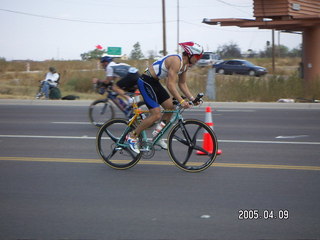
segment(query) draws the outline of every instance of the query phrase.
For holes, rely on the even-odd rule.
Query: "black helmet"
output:
[[[113,61],[113,58],[108,56],[103,56],[105,57],[101,57],[100,62],[102,63],[106,62],[110,62]]]

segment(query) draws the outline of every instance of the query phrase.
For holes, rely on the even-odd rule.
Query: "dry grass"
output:
[[[39,80],[43,79],[45,74],[50,66],[56,67],[61,76],[61,81],[60,88],[63,96],[68,95],[76,95],[83,99],[94,99],[100,97],[92,91],[91,79],[94,77],[104,78],[104,71],[100,69],[100,65],[98,61],[53,61],[35,62],[31,61],[17,62],[10,62],[0,61],[0,98],[9,98],[32,99],[38,90]],[[315,83],[313,87],[305,88],[297,74],[300,58],[284,58],[282,59],[276,59],[276,70],[274,75],[269,74],[261,78],[237,75],[227,76],[216,75],[216,91],[217,101],[275,101],[280,98],[320,98],[320,84]],[[192,92],[206,92],[206,85],[208,68],[193,67],[188,73],[188,84]],[[137,61],[121,61],[137,67],[141,73],[152,61],[145,60]],[[265,67],[271,72],[272,66],[271,59],[260,59],[247,59],[255,64]]]

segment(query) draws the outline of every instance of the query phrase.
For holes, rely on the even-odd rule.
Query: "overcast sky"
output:
[[[80,54],[94,49],[99,44],[105,48],[110,47],[122,47],[122,52],[129,55],[135,43],[139,42],[146,57],[151,49],[158,52],[162,49],[162,0],[50,0],[0,0],[0,56],[7,60],[20,59],[42,60],[53,59],[80,59]],[[194,41],[204,46],[206,51],[215,51],[219,46],[233,42],[237,44],[243,52],[249,49],[258,51],[264,49],[267,41],[271,41],[271,30],[260,30],[256,28],[246,28],[214,26],[201,23],[204,18],[253,18],[253,0],[166,0],[167,51],[171,53],[175,52],[177,47],[177,1],[180,6],[179,41]],[[280,33],[280,44],[287,46],[291,49],[299,46],[302,36],[297,34]],[[278,35],[276,31],[276,44],[278,44]]]

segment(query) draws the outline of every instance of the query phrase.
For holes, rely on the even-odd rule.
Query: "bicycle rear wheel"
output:
[[[186,120],[183,122],[179,122],[173,127],[168,135],[168,152],[170,157],[175,164],[180,168],[185,171],[192,172],[197,172],[202,171],[206,169],[211,166],[214,161],[216,157],[218,146],[217,140],[215,135],[212,129],[203,122],[198,120]]]
[[[90,105],[89,110],[89,118],[91,123],[98,127],[100,127],[107,121],[115,117],[115,111],[113,106],[109,101],[103,100],[96,100]]]
[[[131,150],[129,146],[125,142],[125,138],[128,132],[132,130],[127,124],[127,119],[112,119],[102,125],[97,134],[96,142],[97,150],[103,161],[105,163],[109,166],[115,169],[127,169],[133,167],[140,159],[142,154],[137,154]]]

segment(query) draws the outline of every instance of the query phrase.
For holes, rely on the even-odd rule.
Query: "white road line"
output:
[[[226,109],[222,110],[219,109],[214,111],[221,112],[256,112],[256,110],[241,110],[233,109],[235,110],[231,109],[230,110]]]
[[[89,122],[52,122],[50,123],[57,124],[84,124],[82,125],[92,124]]]
[[[303,142],[275,141],[262,141],[242,140],[218,140],[219,143],[240,143],[259,144],[288,144],[307,145],[320,145],[320,142]],[[0,135],[0,138],[37,138],[56,139],[76,139],[89,140],[96,139],[96,137],[90,137],[85,135],[83,136],[48,136],[30,135]]]
[[[294,136],[277,136],[276,139],[287,139],[300,138],[307,137],[310,135],[296,135]]]
[[[218,142],[233,143],[249,143],[266,144],[295,144],[312,145],[320,145],[320,142],[297,142],[279,141],[259,141],[241,140],[218,140]]]
[[[5,138],[38,138],[55,139],[96,139],[96,137],[80,136],[47,136],[31,135],[0,135],[0,137]]]

